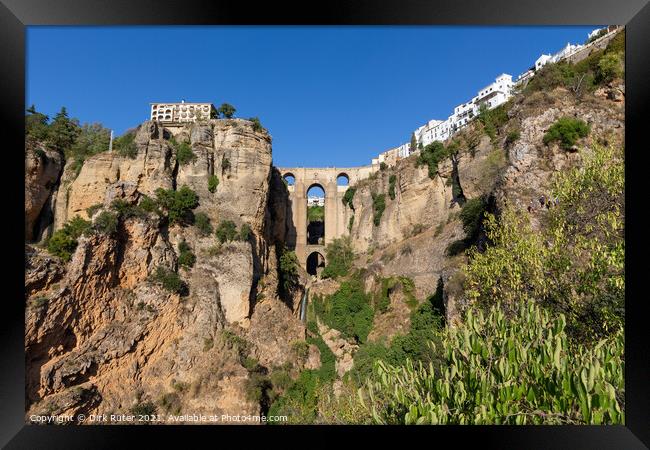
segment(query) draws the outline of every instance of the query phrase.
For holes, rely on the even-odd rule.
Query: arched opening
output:
[[[320,278],[321,273],[325,266],[325,258],[321,253],[317,252],[312,252],[307,259],[306,265],[308,274],[313,275]]]
[[[318,184],[313,184],[307,191],[307,244],[312,245],[320,245],[324,244],[325,232],[325,192],[322,186]]]
[[[337,186],[348,186],[349,184],[349,179],[348,175],[344,173],[340,173],[337,177]]]
[[[294,175],[290,173],[286,173],[283,177],[284,180],[288,187],[289,186],[293,186],[295,183],[295,177]]]

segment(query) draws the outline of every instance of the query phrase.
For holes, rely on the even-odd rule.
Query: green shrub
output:
[[[78,244],[77,239],[83,234],[87,232],[91,229],[91,223],[76,216],[69,221],[60,229],[53,233],[47,244],[47,248],[50,253],[61,258],[66,262],[70,260],[72,255]]]
[[[251,123],[252,121],[252,127],[254,131],[259,132],[264,130],[263,126],[262,126],[260,121],[258,117],[252,117],[248,119]]]
[[[187,295],[188,291],[188,285],[181,279],[177,273],[163,267],[157,267],[155,272],[152,276],[152,281],[161,285],[166,290],[173,293],[176,293],[182,296]]]
[[[324,220],[324,206],[309,206],[307,212],[307,218],[308,222],[323,222]]]
[[[139,205],[135,205],[128,202],[122,199],[115,199],[111,204],[111,208],[116,212],[118,217],[127,218],[133,217],[137,217],[141,218],[146,217],[147,211]]]
[[[349,219],[348,226],[348,232],[351,233],[354,222],[354,214],[352,214]]]
[[[510,146],[520,138],[520,131],[518,130],[511,130],[506,137],[505,144],[506,146]]]
[[[224,158],[222,162],[222,169],[223,171],[227,171],[231,168],[231,164],[228,158]]]
[[[490,137],[493,142],[499,130],[508,120],[507,109],[507,105],[500,105],[490,110],[485,104],[482,104],[479,109],[479,113],[476,119],[483,125],[485,133]]]
[[[428,169],[428,174],[431,179],[433,179],[437,173],[439,163],[450,156],[452,152],[449,147],[446,149],[442,142],[438,141],[434,141],[423,148],[420,152],[416,160],[416,166],[427,165]]]
[[[246,223],[245,223],[241,225],[239,236],[239,240],[246,242],[250,239],[252,235],[252,231],[250,226]]]
[[[384,211],[386,206],[385,201],[385,194],[378,194],[372,193],[373,207],[373,222],[375,226],[379,225]]]
[[[194,224],[199,231],[201,235],[206,236],[212,234],[213,230],[209,217],[204,213],[200,212],[195,214],[194,219]]]
[[[237,229],[235,223],[229,220],[225,220],[220,223],[216,230],[216,236],[220,243],[224,243],[228,241],[233,241],[237,236]]]
[[[219,114],[224,118],[231,119],[236,111],[235,107],[227,103],[223,103],[217,110],[217,114]]]
[[[467,239],[472,240],[476,238],[483,220],[487,205],[487,203],[484,197],[478,197],[469,200],[464,204],[460,214],[460,219],[463,225],[463,229]]]
[[[216,190],[219,184],[219,178],[215,175],[210,175],[208,178],[208,188],[209,192],[214,193]]]
[[[103,204],[99,203],[101,204],[96,204],[91,206],[86,209],[87,214],[89,218],[93,218],[92,217],[97,211],[103,207]]]
[[[144,402],[136,404],[130,409],[130,413],[136,417],[136,419],[139,419],[139,416],[152,416],[156,414],[157,410],[156,406],[152,402],[148,401],[149,402]]]
[[[178,145],[176,152],[176,158],[178,162],[181,166],[187,165],[188,163],[196,161],[197,158],[189,144],[185,142],[183,142]]]
[[[350,238],[348,235],[343,237],[334,239],[325,247],[327,264],[322,273],[322,278],[335,278],[347,275],[351,267],[355,257]]]
[[[190,247],[185,240],[184,240],[179,243],[178,247],[179,251],[178,262],[179,265],[186,268],[192,268],[196,261],[196,257],[192,251]]]
[[[554,317],[530,302],[520,304],[515,315],[507,319],[497,304],[486,314],[469,310],[464,325],[447,329],[442,335],[440,353],[445,359],[445,367],[440,371],[431,366],[415,365],[409,360],[404,366],[398,367],[382,362],[377,363],[373,377],[367,386],[364,404],[376,423],[438,424],[619,424],[624,422],[622,403],[624,388],[623,331],[619,330],[610,338],[593,347],[571,344],[566,336],[564,315]]]
[[[362,281],[356,277],[352,279],[343,282],[338,290],[333,294],[321,301],[315,300],[315,305],[316,311],[319,316],[329,327],[339,330],[345,338],[353,339],[357,342],[365,342],[372,326],[374,314],[373,310],[370,304],[369,296],[365,293]]]
[[[191,211],[198,206],[198,197],[195,192],[191,190],[188,186],[182,186],[178,191],[167,190],[160,188],[155,191],[157,198],[157,205],[167,212],[167,216],[170,224],[178,223],[181,224],[192,224],[194,217]]]
[[[93,229],[97,232],[109,235],[114,233],[117,231],[118,223],[118,215],[109,211],[102,211],[95,219],[93,225]]]
[[[604,83],[608,83],[617,78],[622,78],[624,70],[623,52],[613,52],[611,53],[607,53],[602,56],[598,62],[597,76],[597,80]]]
[[[389,177],[389,195],[392,201],[395,199],[395,191],[396,175],[392,174]]]
[[[143,195],[140,201],[139,205],[140,209],[146,212],[151,213],[155,213],[160,215],[160,211],[158,205],[156,201],[150,197]]]
[[[382,161],[380,164],[380,170],[384,171],[385,170],[386,170],[388,166],[387,165],[386,163]]]
[[[513,308],[524,300],[540,301],[567,316],[571,336],[584,341],[600,339],[624,324],[625,273],[624,202],[625,184],[623,150],[596,146],[592,152],[584,152],[583,166],[559,172],[554,178],[551,198],[560,202],[547,212],[548,226],[538,231],[532,230],[524,213],[506,207],[497,218],[489,214],[484,222],[489,244],[483,252],[470,250],[470,262],[466,267],[465,294],[470,300],[487,306],[499,300],[504,308]]]
[[[285,293],[292,292],[298,285],[299,280],[298,275],[298,269],[299,263],[295,252],[290,251],[283,247],[279,248],[279,266],[278,264],[280,282],[281,286]]]
[[[353,200],[356,190],[356,188],[352,187],[348,187],[342,199],[343,204],[348,206],[352,209],[354,209],[353,204]]]
[[[543,137],[543,142],[548,145],[551,142],[558,141],[563,149],[569,149],[574,146],[578,139],[586,137],[590,131],[590,127],[582,120],[569,117],[562,117],[555,122],[548,130]]]
[[[122,156],[133,158],[137,157],[137,147],[135,143],[135,138],[136,134],[135,131],[130,131],[121,136],[117,138],[113,141],[113,151]]]

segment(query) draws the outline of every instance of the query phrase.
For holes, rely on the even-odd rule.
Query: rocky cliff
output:
[[[263,371],[291,360],[291,343],[304,338],[304,330],[291,303],[279,299],[275,245],[283,240],[287,192],[271,165],[271,138],[264,130],[254,130],[250,121],[214,120],[172,133],[150,121],[138,127],[134,140],[137,150],[134,158],[106,152],[87,159],[77,174],[68,164],[61,175],[63,157],[45,149],[45,156],[26,151],[28,201],[26,205],[26,230],[32,230],[49,196],[53,198],[53,229],[57,230],[74,217],[89,219],[109,210],[116,198],[134,207],[146,196],[155,198],[157,189],[192,188],[199,200],[194,213],[204,212],[214,226],[226,220],[251,226],[251,238],[217,245],[214,235],[203,236],[195,226],[172,225],[157,214],[121,215],[115,232],[82,234],[68,264],[36,245],[26,245],[26,301],[27,402],[29,411],[56,413],[121,413],[146,410],[154,404],[158,413],[186,411],[210,414],[258,414],[260,401],[249,394],[251,373],[246,361],[256,358]],[[151,278],[158,267],[178,272],[189,293],[169,292]],[[197,257],[193,267],[179,267],[179,242],[185,241]],[[179,164],[176,153],[180,143],[189,143],[195,158],[187,164]],[[208,189],[208,177],[216,175],[220,181],[216,189]]]

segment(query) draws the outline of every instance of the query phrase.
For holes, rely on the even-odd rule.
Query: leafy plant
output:
[[[440,424],[618,424],[624,421],[623,404],[624,362],[622,329],[593,347],[571,344],[565,332],[565,319],[563,315],[555,317],[532,302],[524,302],[518,307],[515,315],[507,319],[497,304],[491,307],[487,316],[480,311],[469,310],[464,325],[444,330],[440,350],[445,359],[445,368],[440,373],[430,366],[408,362],[399,368],[383,362],[376,363],[375,374],[360,397],[375,423]]]
[[[334,239],[325,247],[327,264],[322,273],[322,278],[335,278],[347,275],[351,267],[355,257],[350,238],[348,235],[343,237]]]
[[[190,247],[185,240],[182,240],[178,246],[179,251],[178,262],[179,265],[186,268],[192,268],[196,261],[196,257],[192,251]]]
[[[239,236],[239,240],[246,242],[250,239],[252,235],[252,231],[250,226],[246,223],[245,223],[241,225]]]
[[[184,296],[188,294],[188,286],[180,277],[177,273],[163,267],[159,266],[151,277],[153,282],[160,284],[164,289],[170,292],[180,294],[178,295]]]
[[[299,278],[298,277],[298,269],[299,263],[295,252],[286,249],[283,247],[279,249],[279,264],[278,266],[281,285],[285,293],[292,292],[298,285]]]
[[[194,224],[197,228],[202,236],[207,236],[213,233],[213,229],[209,217],[204,213],[200,212],[195,214],[194,219]]]
[[[93,225],[93,229],[97,232],[109,235],[114,233],[117,231],[118,223],[118,215],[109,211],[102,211],[95,219]]]
[[[397,177],[393,174],[392,173],[389,177],[389,190],[388,190],[391,200],[395,200],[395,185]]]
[[[190,145],[186,142],[182,142],[177,146],[176,153],[176,158],[178,162],[181,166],[187,165],[188,163],[196,161],[198,157],[194,153]]]
[[[217,110],[218,115],[219,114],[225,118],[229,119],[233,117],[236,111],[235,107],[227,103],[223,103]]]
[[[343,204],[348,206],[352,209],[354,210],[353,203],[353,199],[356,191],[356,187],[348,187],[342,199]]]
[[[159,188],[155,191],[157,199],[157,205],[167,212],[167,216],[171,224],[177,223],[182,224],[192,224],[194,217],[191,211],[198,206],[198,195],[188,187],[184,185],[177,191]]]
[[[375,226],[379,226],[382,216],[386,206],[385,201],[385,194],[378,194],[372,193],[373,207],[373,222]]]
[[[543,142],[548,145],[550,142],[557,141],[560,143],[561,147],[567,150],[574,146],[578,139],[586,137],[590,131],[590,127],[582,120],[569,117],[563,117],[559,119],[548,129],[543,138]]]
[[[216,231],[216,235],[220,243],[224,243],[228,241],[233,241],[237,236],[237,228],[234,222],[229,220],[225,220],[220,223]]]
[[[209,192],[214,193],[216,190],[219,184],[219,178],[215,175],[210,175],[208,178],[208,188]]]
[[[82,219],[78,216],[75,217],[69,221],[60,229],[53,233],[47,244],[47,248],[50,253],[61,258],[66,262],[70,260],[72,255],[78,244],[78,240],[80,236],[90,230],[91,226],[90,222]]]

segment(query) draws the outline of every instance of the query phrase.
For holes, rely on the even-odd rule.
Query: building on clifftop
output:
[[[183,100],[179,103],[151,103],[151,111],[150,120],[166,123],[190,123],[195,122],[197,118],[206,119],[217,118],[217,113],[216,109],[212,103],[187,103]]]

